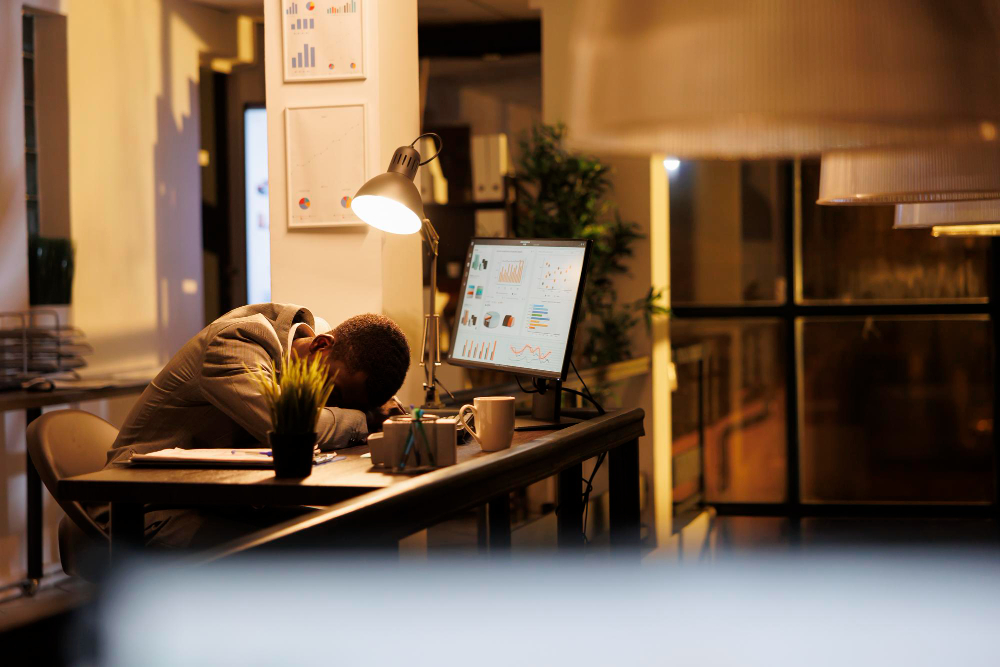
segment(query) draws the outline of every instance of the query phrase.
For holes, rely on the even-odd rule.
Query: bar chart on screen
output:
[[[480,339],[468,338],[463,343],[459,356],[460,358],[477,361],[495,361],[498,344],[498,339]]]
[[[523,276],[524,262],[523,260],[508,261],[500,262],[498,282],[509,284],[520,284]]]
[[[550,320],[548,308],[543,304],[533,304],[529,316],[528,329],[534,331],[548,328]]]

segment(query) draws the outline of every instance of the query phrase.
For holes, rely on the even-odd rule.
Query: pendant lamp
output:
[[[964,226],[1000,223],[1000,199],[993,200],[938,203],[908,204],[896,206],[894,229],[925,229],[941,226],[959,225]]]
[[[611,153],[740,158],[796,156],[841,149],[971,142],[996,139],[1000,122],[1000,57],[995,4],[986,0],[947,2],[934,0],[633,0],[627,3],[603,0],[573,0],[570,27],[571,86],[566,119],[572,141],[577,148]]]
[[[932,235],[935,237],[985,237],[1000,236],[1000,224],[981,224],[979,225],[958,225],[936,226],[932,228]]]
[[[822,155],[818,204],[831,205],[866,205],[977,200],[1000,198],[1000,146],[992,142],[959,147],[896,149],[876,149],[828,152]]]

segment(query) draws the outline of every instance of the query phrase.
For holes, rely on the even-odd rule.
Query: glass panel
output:
[[[39,217],[39,202],[36,200],[27,200],[27,213],[28,231],[30,236],[38,236],[40,228]]]
[[[38,196],[37,162],[37,155],[33,153],[26,153],[26,194],[30,196]]]
[[[696,496],[702,496],[707,502],[780,502],[785,500],[786,483],[785,336],[778,320],[714,320],[674,319],[671,324],[671,335],[678,372],[678,389],[673,395],[672,414],[675,503],[678,507]]]
[[[25,105],[24,110],[25,132],[25,138],[26,148],[30,150],[36,150],[36,132],[35,125],[34,110],[32,105]]]
[[[787,218],[791,171],[788,163],[772,161],[749,162],[727,161],[683,161],[670,172],[671,299],[674,305],[770,304],[784,302],[786,286],[783,255],[785,222]]]
[[[903,502],[988,501],[992,500],[992,381],[989,357],[991,325],[984,316],[942,318],[856,318],[809,320],[801,323],[803,382],[801,464],[802,502]]]
[[[22,16],[22,41],[23,39],[22,49],[24,53],[34,53],[34,18],[31,14],[25,13]]]
[[[24,102],[34,102],[34,71],[33,60],[29,58],[22,59],[24,80]]]
[[[990,240],[981,238],[933,238],[928,230],[893,230],[894,206],[821,206],[814,204],[818,196],[819,162],[811,161],[802,164],[802,301],[809,302],[985,301],[987,294],[987,254]]]

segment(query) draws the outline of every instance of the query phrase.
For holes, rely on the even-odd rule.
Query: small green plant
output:
[[[273,431],[278,434],[305,434],[314,432],[322,409],[326,404],[333,389],[336,376],[329,377],[326,365],[318,355],[311,359],[303,359],[294,354],[289,354],[284,359],[280,368],[260,365],[255,372],[248,369],[266,401],[271,417]]]
[[[612,191],[610,177],[611,168],[594,158],[568,152],[563,146],[565,128],[562,124],[534,126],[529,138],[522,142],[523,155],[517,171],[518,207],[514,232],[517,237],[566,238],[591,239],[593,246],[584,296],[579,354],[589,367],[602,367],[631,357],[630,331],[641,321],[651,328],[653,315],[667,314],[668,310],[660,304],[662,292],[651,287],[645,296],[632,302],[621,303],[614,287],[614,277],[630,275],[626,261],[634,255],[633,244],[644,237],[636,223],[624,220],[608,198]]]

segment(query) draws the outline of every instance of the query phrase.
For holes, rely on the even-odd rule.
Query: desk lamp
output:
[[[425,319],[422,336],[420,365],[426,368],[424,386],[425,396],[425,407],[437,408],[444,407],[438,397],[436,385],[436,367],[441,365],[439,328],[440,318],[434,307],[436,294],[439,235],[424,214],[421,196],[413,180],[419,167],[430,162],[440,154],[442,142],[438,134],[428,133],[420,136],[410,145],[397,148],[392,157],[387,172],[374,177],[361,187],[351,202],[351,208],[360,219],[369,225],[385,232],[397,234],[412,234],[420,231],[432,255],[430,274],[430,307]],[[414,146],[422,137],[436,137],[439,151],[423,162]]]

